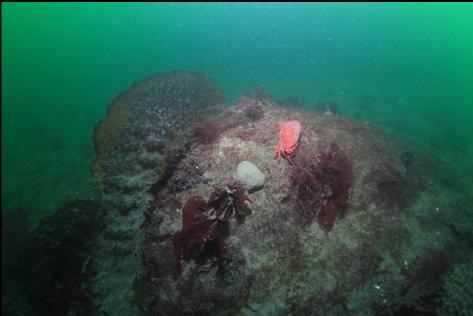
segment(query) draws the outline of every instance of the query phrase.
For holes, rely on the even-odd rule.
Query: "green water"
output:
[[[117,95],[133,83],[152,74],[178,70],[196,70],[211,76],[225,91],[229,106],[250,87],[264,86],[269,94],[278,99],[294,96],[303,101],[305,107],[314,108],[318,102],[336,102],[342,115],[370,124],[426,156],[431,156],[432,165],[425,168],[433,179],[440,178],[446,192],[438,201],[420,201],[420,205],[456,201],[445,217],[463,225],[447,224],[457,228],[457,235],[463,236],[470,231],[468,209],[473,200],[473,4],[463,3],[415,4],[349,3],[289,4],[224,4],[120,3],[64,4],[2,3],[2,211],[15,212],[24,208],[33,226],[68,200],[100,197],[89,169],[96,156],[93,141],[94,126],[106,113],[107,108]],[[14,297],[23,291],[13,282],[1,284]],[[10,226],[9,236],[18,235],[18,244],[27,239],[25,232]],[[436,245],[422,234],[415,242]],[[471,248],[471,241],[457,237],[461,241]],[[9,253],[16,255],[14,241]]]
[[[93,126],[104,115],[107,106],[117,94],[132,83],[153,73],[179,69],[199,70],[213,77],[224,89],[230,102],[254,85],[262,85],[275,97],[297,96],[309,107],[320,101],[337,101],[343,114],[371,122],[386,131],[425,148],[462,171],[465,191],[471,190],[473,145],[473,4],[167,4],[7,4],[2,4],[2,206],[6,211],[25,206],[34,220],[52,211],[59,203],[77,197],[95,196],[88,169],[94,156],[92,140]]]

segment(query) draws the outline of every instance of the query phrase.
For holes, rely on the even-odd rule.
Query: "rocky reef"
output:
[[[35,229],[30,230],[26,211],[19,210],[8,214],[2,213],[2,260],[2,279],[2,314],[7,315],[91,315],[96,308],[93,298],[93,293],[86,289],[86,285],[96,272],[95,262],[91,258],[92,250],[99,235],[105,227],[104,217],[105,213],[102,205],[90,200],[77,200],[66,203],[53,214],[43,219]]]
[[[97,303],[102,311],[112,315],[135,315],[139,310],[130,303],[133,299],[132,286],[137,275],[141,274],[143,267],[142,260],[143,235],[140,231],[146,209],[155,199],[153,193],[161,191],[170,176],[174,174],[178,164],[184,157],[184,153],[196,137],[190,127],[210,116],[224,111],[226,102],[223,92],[213,80],[197,72],[173,72],[161,75],[155,75],[134,84],[126,91],[119,95],[109,107],[107,116],[97,124],[94,135],[97,157],[92,169],[103,191],[104,202],[107,208],[107,228],[102,235],[94,252],[94,258],[97,263],[97,274],[89,284],[90,291],[97,293]]]
[[[439,178],[435,176],[439,160],[380,132],[368,124],[351,120],[340,115],[332,103],[323,103],[314,110],[303,109],[296,97],[277,101],[260,87],[249,90],[228,109],[223,92],[213,80],[199,73],[181,71],[152,76],[136,83],[116,98],[95,130],[96,159],[91,169],[102,191],[103,201],[74,201],[65,205],[33,230],[28,229],[26,211],[2,215],[2,256],[7,255],[11,260],[2,264],[2,290],[2,314],[79,315],[467,315],[471,305],[471,281],[473,206],[453,185],[446,171]],[[274,158],[280,124],[296,119],[301,122],[302,132],[290,160]]]
[[[457,261],[438,260],[440,255],[451,251],[452,237],[433,217],[442,217],[441,223],[451,222],[447,214],[433,213],[435,203],[427,197],[441,190],[437,182],[427,177],[422,167],[425,160],[420,153],[406,152],[405,145],[383,135],[368,125],[343,118],[334,111],[304,111],[292,102],[289,106],[270,97],[260,88],[249,92],[225,112],[223,106],[224,95],[201,85],[201,93],[215,97],[196,103],[206,115],[196,119],[194,110],[173,105],[178,89],[169,94],[166,110],[180,121],[170,129],[149,117],[156,102],[142,103],[127,99],[128,104],[140,103],[139,113],[129,117],[120,137],[114,141],[112,159],[96,140],[99,158],[95,168],[104,186],[105,198],[116,208],[109,230],[126,231],[135,237],[117,238],[103,243],[101,251],[108,253],[114,246],[133,250],[108,257],[111,265],[103,264],[102,273],[109,275],[95,284],[111,284],[108,290],[95,286],[103,293],[118,293],[111,286],[130,291],[123,294],[120,309],[152,315],[161,314],[191,315],[240,313],[245,315],[304,314],[348,315],[391,314],[402,311],[424,311],[441,289],[441,278]],[[301,120],[303,132],[291,166],[286,160],[274,160],[279,124],[294,119]],[[238,165],[250,160],[265,177],[263,185],[244,194],[237,175]],[[113,313],[118,296],[110,296],[101,300],[101,309]],[[154,131],[149,134],[138,132],[132,126]],[[459,246],[453,248],[459,259],[464,249]],[[101,128],[109,129],[103,121],[98,125],[96,136]],[[434,263],[439,268],[432,273],[426,272]],[[107,139],[114,139],[116,129],[112,129]],[[107,267],[114,271],[121,265],[120,273],[112,273]],[[173,137],[163,140],[170,130]],[[113,283],[116,277],[122,284]]]
[[[442,190],[436,181],[427,177],[422,166],[422,154],[410,152],[406,161],[405,145],[387,137],[366,124],[356,122],[332,113],[306,111],[296,107],[288,107],[258,90],[253,98],[248,95],[239,99],[226,111],[190,125],[195,138],[182,152],[172,172],[152,185],[141,229],[143,236],[142,260],[143,268],[136,277],[135,304],[143,314],[156,315],[227,315],[231,314],[254,315],[354,315],[395,314],[399,312],[432,312],[433,301],[441,290],[442,277],[457,261],[439,260],[439,254],[464,256],[464,246],[452,248],[452,237],[434,217],[443,217],[443,222],[449,222],[448,214],[433,214],[438,200],[429,200],[428,196]],[[238,166],[245,161],[251,161],[265,175],[264,186],[249,192],[245,216],[228,216],[219,221],[210,215],[208,205],[217,192],[228,194],[228,184],[236,182]],[[293,157],[294,164],[274,159],[279,125],[293,119],[301,120],[303,130],[299,145]],[[237,199],[229,198],[226,203],[233,205]],[[431,266],[439,267],[429,273]]]

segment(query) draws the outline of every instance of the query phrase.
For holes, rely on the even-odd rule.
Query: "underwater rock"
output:
[[[247,89],[243,94],[242,98],[247,98],[252,99],[260,106],[270,106],[274,104],[276,104],[280,105],[279,101],[274,98],[269,94],[267,93],[266,89],[262,86],[255,86]]]
[[[420,184],[415,183],[418,181],[409,180],[404,172],[402,172],[401,166],[396,166],[390,161],[384,161],[370,171],[366,176],[364,180],[365,184],[365,190],[370,193],[371,201],[376,204],[379,210],[387,210],[391,212],[395,212],[403,209],[412,202],[416,195],[416,188],[418,191]]]
[[[425,179],[421,155],[415,152],[416,165],[406,173],[406,163],[413,167],[411,160],[399,155],[406,146],[364,124],[336,115],[325,115],[319,111],[306,111],[297,107],[284,107],[261,89],[253,90],[233,108],[226,111],[220,104],[219,87],[188,82],[202,78],[198,75],[172,73],[149,80],[129,103],[126,119],[117,120],[119,128],[109,128],[101,122],[101,141],[97,141],[98,158],[94,169],[104,188],[104,199],[108,206],[107,219],[110,223],[93,258],[97,258],[97,275],[90,281],[90,289],[102,296],[96,300],[102,313],[134,315],[144,311],[154,315],[194,315],[267,314],[270,305],[272,314],[377,315],[401,313],[407,305],[412,312],[422,299],[436,294],[439,282],[427,269],[437,265],[441,271],[448,268],[451,262],[441,263],[438,259],[451,245],[455,235],[441,226],[449,212],[432,212],[438,205],[431,192],[441,192],[434,182],[429,183],[429,192],[423,191]],[[298,119],[305,128],[291,164],[274,158],[274,149],[278,142],[278,125],[292,119]],[[252,190],[250,213],[244,189],[246,178],[237,176],[241,162],[251,162],[264,175],[264,180],[250,181],[250,186],[264,182],[264,190]],[[179,106],[183,99],[175,99],[177,106],[172,105],[173,95],[183,96],[188,86],[203,88],[189,97],[195,106]],[[193,96],[214,95],[204,103],[193,102]],[[169,106],[160,107],[159,94],[152,91],[162,91]],[[432,243],[438,251],[437,255],[425,256]],[[325,105],[323,111],[336,109]]]
[[[108,229],[92,256],[97,261],[97,275],[88,283],[88,289],[97,294],[95,303],[100,306],[99,311],[106,314],[136,315],[139,309],[130,303],[134,298],[130,290],[137,276],[141,274],[143,268],[141,250],[143,242],[143,236],[139,231],[148,209],[173,175],[190,144],[195,137],[193,130],[194,123],[203,121],[211,115],[217,115],[223,112],[226,106],[225,95],[212,79],[198,72],[176,71],[170,73],[155,75],[134,84],[115,99],[108,109],[107,115],[96,126],[94,136],[97,157],[92,167],[93,172],[104,193],[103,197],[107,205],[107,215]],[[179,202],[165,196],[164,203],[175,212]],[[176,190],[187,188],[188,183],[181,178],[176,185]],[[133,233],[127,234],[133,238],[121,238],[123,230]]]
[[[304,102],[302,101],[298,98],[293,96],[290,96],[288,97],[278,101],[282,106],[290,108],[299,108],[304,106]]]
[[[107,171],[108,161],[113,159],[109,156],[113,151],[122,156],[124,152],[137,153],[139,146],[143,146],[149,152],[157,151],[161,152],[172,143],[176,142],[180,135],[183,135],[190,123],[199,121],[209,116],[222,112],[226,103],[223,91],[217,86],[213,80],[197,72],[176,71],[161,75],[154,75],[145,80],[134,83],[130,88],[119,95],[108,108],[107,115],[95,126],[94,141],[98,158],[94,164],[95,174],[100,177]]]
[[[202,121],[197,123],[194,127],[194,133],[200,143],[206,145],[211,145],[226,131],[234,128],[238,126],[244,126],[249,124],[251,120],[248,116],[234,111],[226,112],[222,114]]]
[[[197,158],[192,155],[186,155],[178,164],[175,169],[171,177],[167,181],[167,187],[171,193],[175,193],[184,191],[189,190],[200,182],[202,182],[204,179],[202,172],[196,162]]]
[[[42,220],[38,227],[32,232],[32,240],[29,253],[32,255],[31,259],[34,264],[33,274],[40,273],[41,277],[37,280],[41,283],[32,285],[29,295],[38,308],[41,315],[64,314],[71,313],[73,309],[78,314],[88,314],[95,307],[92,301],[92,293],[87,292],[83,287],[94,274],[95,270],[93,262],[90,258],[93,248],[99,235],[105,227],[104,207],[92,201],[73,201],[65,205],[54,214]]]
[[[314,108],[317,111],[319,111],[325,115],[332,115],[336,114],[336,115],[340,114],[339,108],[337,102],[325,102],[317,101]]]
[[[473,280],[473,262],[472,258],[470,258],[464,262],[454,265],[445,278],[445,282],[443,290],[445,293],[445,297],[443,297],[441,305],[438,311],[438,315],[444,316],[451,315],[456,315],[465,316],[470,315],[473,309],[473,302],[471,295]]]
[[[8,281],[15,284],[12,288],[19,288],[26,292],[25,301],[21,301],[22,297],[15,298],[20,306],[14,314],[25,309],[25,305],[30,305],[32,315],[91,315],[96,307],[93,301],[93,294],[84,287],[96,271],[94,262],[90,257],[99,235],[105,227],[103,206],[91,200],[77,200],[65,204],[53,214],[42,219],[38,226],[30,232],[23,212],[19,212],[13,218],[11,214],[4,217],[2,212],[2,255],[9,255],[9,266],[4,266],[2,261],[2,277],[6,268],[8,272]],[[4,252],[4,247],[8,250],[13,242],[15,246],[15,254]],[[13,229],[20,230],[21,234],[12,235]],[[17,225],[4,230],[4,225]],[[4,297],[2,291],[2,302]],[[2,315],[4,310],[2,304]]]
[[[265,176],[252,162],[248,161],[243,161],[239,163],[236,170],[235,179],[242,183],[247,191],[251,192],[262,187],[265,182]]]
[[[241,113],[245,115],[254,121],[257,121],[263,118],[264,115],[263,110],[256,100],[251,99],[243,97],[242,97],[235,103],[234,108],[233,106],[234,111]]]
[[[415,163],[415,158],[411,151],[407,150],[401,154],[401,159],[403,164],[405,168],[405,172],[407,175]]]
[[[143,227],[144,234],[151,237],[145,239],[143,251],[145,270],[154,281],[148,283],[157,300],[146,306],[156,314],[211,314],[246,313],[250,305],[256,314],[264,314],[266,304],[270,304],[278,312],[291,315],[318,313],[336,315],[349,310],[362,315],[350,295],[361,295],[364,286],[372,286],[383,274],[378,270],[386,256],[398,257],[403,255],[403,245],[411,240],[411,232],[407,231],[400,212],[392,212],[395,221],[384,212],[372,211],[366,207],[378,204],[377,186],[383,186],[383,178],[369,176],[392,157],[398,157],[396,143],[380,143],[379,136],[366,126],[337,116],[328,117],[316,112],[303,112],[285,108],[267,98],[268,106],[262,106],[263,118],[255,121],[234,109],[208,119],[205,128],[188,150],[170,178],[162,187],[162,192],[170,192],[178,200],[190,201],[190,197],[211,197],[199,208],[186,205],[181,218],[169,207],[153,207]],[[251,212],[227,206],[235,205],[238,189],[224,186],[232,176],[244,185],[244,178],[238,178],[235,172],[243,161],[255,164],[265,177],[264,190],[255,190],[252,195]],[[293,165],[274,159],[274,148],[278,141],[278,128],[281,122],[298,118],[304,126],[304,136],[300,140]],[[416,197],[416,179],[403,177],[412,197]],[[363,303],[376,312],[380,297],[372,295]],[[385,169],[386,173],[403,168],[400,159],[393,161],[395,169]],[[183,273],[170,276],[178,260]],[[394,278],[397,270],[393,267],[390,276]],[[199,170],[199,177],[189,170]],[[215,224],[219,217],[225,223]],[[279,299],[273,297],[276,288]],[[189,181],[193,185],[180,185]],[[176,256],[175,260],[163,259]],[[399,207],[407,207],[407,202]],[[367,181],[371,184],[365,189]]]

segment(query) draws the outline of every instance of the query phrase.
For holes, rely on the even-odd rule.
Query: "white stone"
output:
[[[264,185],[265,180],[265,176],[252,162],[248,161],[241,161],[237,167],[235,177],[238,181],[242,183],[246,190],[250,192],[260,188]]]

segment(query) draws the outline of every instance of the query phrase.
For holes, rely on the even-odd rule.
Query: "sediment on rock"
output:
[[[97,158],[92,169],[103,189],[107,210],[108,227],[95,251],[94,257],[98,263],[97,274],[88,285],[95,294],[101,310],[111,315],[133,315],[137,313],[137,307],[130,304],[133,297],[132,285],[137,276],[142,273],[141,252],[143,241],[140,229],[145,212],[154,199],[150,189],[156,184],[169,178],[182,156],[190,139],[189,124],[220,112],[225,108],[225,97],[222,90],[209,78],[197,72],[173,72],[161,75],[155,75],[134,84],[110,105],[107,116],[96,125],[94,137]],[[125,239],[122,231],[128,231]]]
[[[121,113],[111,115],[99,124],[96,141],[98,154],[95,169],[103,185],[110,223],[96,252],[99,264],[97,277],[91,283],[91,288],[102,294],[101,309],[108,312],[190,315],[204,314],[225,315],[234,313],[253,314],[298,314],[355,315],[393,313],[435,294],[439,281],[425,270],[436,260],[441,271],[448,269],[450,262],[440,263],[437,259],[449,249],[455,234],[440,223],[448,221],[445,214],[432,215],[434,193],[442,189],[428,181],[416,153],[404,154],[406,147],[366,125],[340,116],[334,104],[322,104],[317,111],[302,110],[296,97],[279,102],[259,88],[252,90],[227,111],[222,105],[223,94],[206,79],[191,73],[173,73],[151,78],[132,87],[138,90],[121,96],[128,102],[126,121]],[[302,133],[291,157],[293,163],[275,158],[279,125],[297,119],[302,123]],[[252,162],[265,177],[256,190],[248,190],[246,201],[235,187],[235,172],[242,161]],[[184,97],[172,101],[175,95],[184,95],[190,86],[198,89],[186,96],[199,99],[189,105]],[[238,210],[230,206],[243,199],[247,208]],[[414,280],[418,286],[413,292],[405,290]],[[242,210],[245,216],[225,215],[238,213]],[[105,123],[108,118],[117,124]],[[431,192],[422,191],[429,185]],[[460,255],[462,247],[454,251]]]

